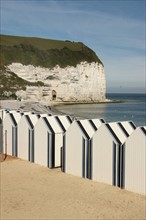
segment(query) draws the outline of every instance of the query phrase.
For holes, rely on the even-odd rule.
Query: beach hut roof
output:
[[[8,113],[8,114],[10,117],[15,127],[16,126],[17,126],[18,123],[21,118],[21,114],[18,112],[13,113],[15,112],[11,113]]]
[[[55,118],[63,131],[64,133],[66,131],[72,122],[71,118],[69,117],[71,116],[63,115],[58,115],[56,116],[55,117]]]
[[[15,110],[10,110],[7,112],[12,113],[20,112],[21,111]]]
[[[52,114],[44,113],[40,113],[42,114],[37,113],[38,117],[45,117],[52,116]]]
[[[105,125],[109,130],[112,134],[113,136],[119,144],[120,144],[124,143],[127,137],[131,135],[130,134],[137,128],[132,125],[134,124],[130,122],[132,121],[126,121],[124,122],[116,122],[106,123]]]
[[[76,121],[82,132],[88,140],[89,139],[93,136],[93,135],[95,132],[95,124],[93,127],[93,124],[88,121],[90,120],[86,119],[83,119],[85,120],[78,120]]]
[[[135,132],[132,132],[130,136],[128,138],[127,140],[126,138],[125,143],[128,139],[129,140],[129,138],[133,138],[133,134],[134,135],[138,132],[139,134],[139,132],[143,134],[145,137],[146,135],[146,126],[141,126],[137,127],[134,131]]]
[[[49,117],[44,117],[39,119],[45,120],[44,121],[48,127],[51,132],[56,133],[62,133],[63,132],[59,125],[58,124],[55,118],[56,117],[51,116],[47,116]]]
[[[16,125],[17,127],[17,123],[12,113],[9,114],[5,117],[10,117],[11,121],[15,127]]]
[[[83,134],[84,137],[85,135],[85,138],[90,139],[90,137],[87,131],[80,121],[75,121],[76,124],[77,122],[77,124],[81,130]]]
[[[24,115],[34,114],[34,113],[27,111],[23,111],[25,112],[20,112]]]
[[[127,121],[121,121],[123,122],[118,122],[118,123],[122,130],[124,130],[127,136],[128,137],[133,131],[133,130],[137,129],[136,128],[135,124],[131,121],[130,120],[127,124]]]
[[[6,121],[8,117],[11,121],[13,125],[13,126],[17,126],[17,121],[15,119],[14,115],[11,113],[6,115],[5,119]]]
[[[91,124],[95,131],[99,129],[98,128],[102,125],[101,124],[105,123],[104,119],[100,118],[102,119],[89,119],[89,123]]]
[[[24,119],[25,117],[27,121],[28,122],[30,127],[32,128],[30,129],[33,129],[38,120],[38,119],[37,115],[31,114],[27,114],[29,115],[24,115]]]
[[[140,128],[145,135],[146,135],[146,126],[141,126]]]

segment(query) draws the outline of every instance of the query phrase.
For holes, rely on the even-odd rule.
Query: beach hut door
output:
[[[86,146],[85,148],[86,143],[84,137],[82,140],[82,176],[84,179],[86,174],[85,173],[85,161],[86,155],[85,157],[86,153]]]
[[[18,146],[17,139],[17,127],[12,127],[12,156],[16,156],[17,158],[17,144]]]
[[[92,179],[92,139],[90,140],[88,140],[87,149],[87,157],[86,155],[87,159],[87,176],[85,176],[89,179]]]
[[[116,183],[116,146],[115,142],[113,142],[113,146],[112,159],[112,185],[114,185],[115,187]]]
[[[92,159],[92,141],[87,139],[84,139],[83,137],[82,142],[82,177],[85,178],[91,179],[92,177],[92,165],[91,167]]]
[[[47,154],[48,160],[48,167],[50,168],[54,168],[55,166],[55,134],[53,133],[49,133],[48,131],[48,156]]]
[[[113,146],[112,161],[112,185],[120,187],[121,182],[120,178],[121,180],[121,152],[120,154],[121,145],[119,144],[115,144],[117,143],[113,142]]]
[[[61,159],[62,157],[61,162],[61,168],[62,172],[65,172],[67,170],[65,169],[66,167],[65,168],[66,162],[66,156],[65,155],[66,151],[65,153],[66,149],[66,136],[64,133],[63,140],[63,146],[61,150]]]
[[[3,145],[2,147],[3,139],[2,141],[3,137],[2,124],[2,120],[0,118],[0,152],[4,151],[3,150]]]
[[[34,162],[34,130],[30,130],[29,128],[28,135],[28,152],[29,150],[28,155],[28,160],[32,162]]]
[[[124,143],[121,147],[121,169],[120,178],[121,182],[120,186],[123,190],[125,187],[125,145]]]

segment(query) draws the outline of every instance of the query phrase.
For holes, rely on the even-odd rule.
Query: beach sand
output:
[[[0,172],[1,182],[0,188],[1,198],[1,211],[0,215],[2,220],[7,219],[19,220],[48,219],[101,219],[116,219],[139,220],[146,219],[146,197],[120,189],[119,188],[96,182],[91,180],[84,179],[67,174],[61,172],[60,168],[54,169],[49,169],[42,166],[18,159],[9,157],[7,157],[5,161],[0,163],[1,173]]]

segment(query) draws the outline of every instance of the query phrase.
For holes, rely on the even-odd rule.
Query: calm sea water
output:
[[[85,104],[65,105],[57,106],[56,109],[67,114],[69,114],[84,118],[104,118],[106,122],[123,121],[129,121],[129,120],[134,122],[136,126],[141,126],[146,125],[146,94],[115,94],[109,93],[111,94],[107,94],[107,98],[113,100],[120,100],[124,102],[120,103],[114,103],[94,104]]]

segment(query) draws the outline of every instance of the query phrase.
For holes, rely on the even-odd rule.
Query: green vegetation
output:
[[[97,56],[94,51],[93,51],[82,43],[80,42],[77,43],[68,41],[64,41],[50,40],[38,38],[24,37],[9,36],[5,35],[0,35],[0,39],[1,61],[1,66],[7,65],[12,63],[13,62],[19,62],[25,65],[31,64],[35,66],[38,66],[52,68],[57,65],[62,66],[60,67],[65,67],[69,65],[71,66],[75,66],[82,61],[93,62],[93,61],[97,62],[102,63]]]

